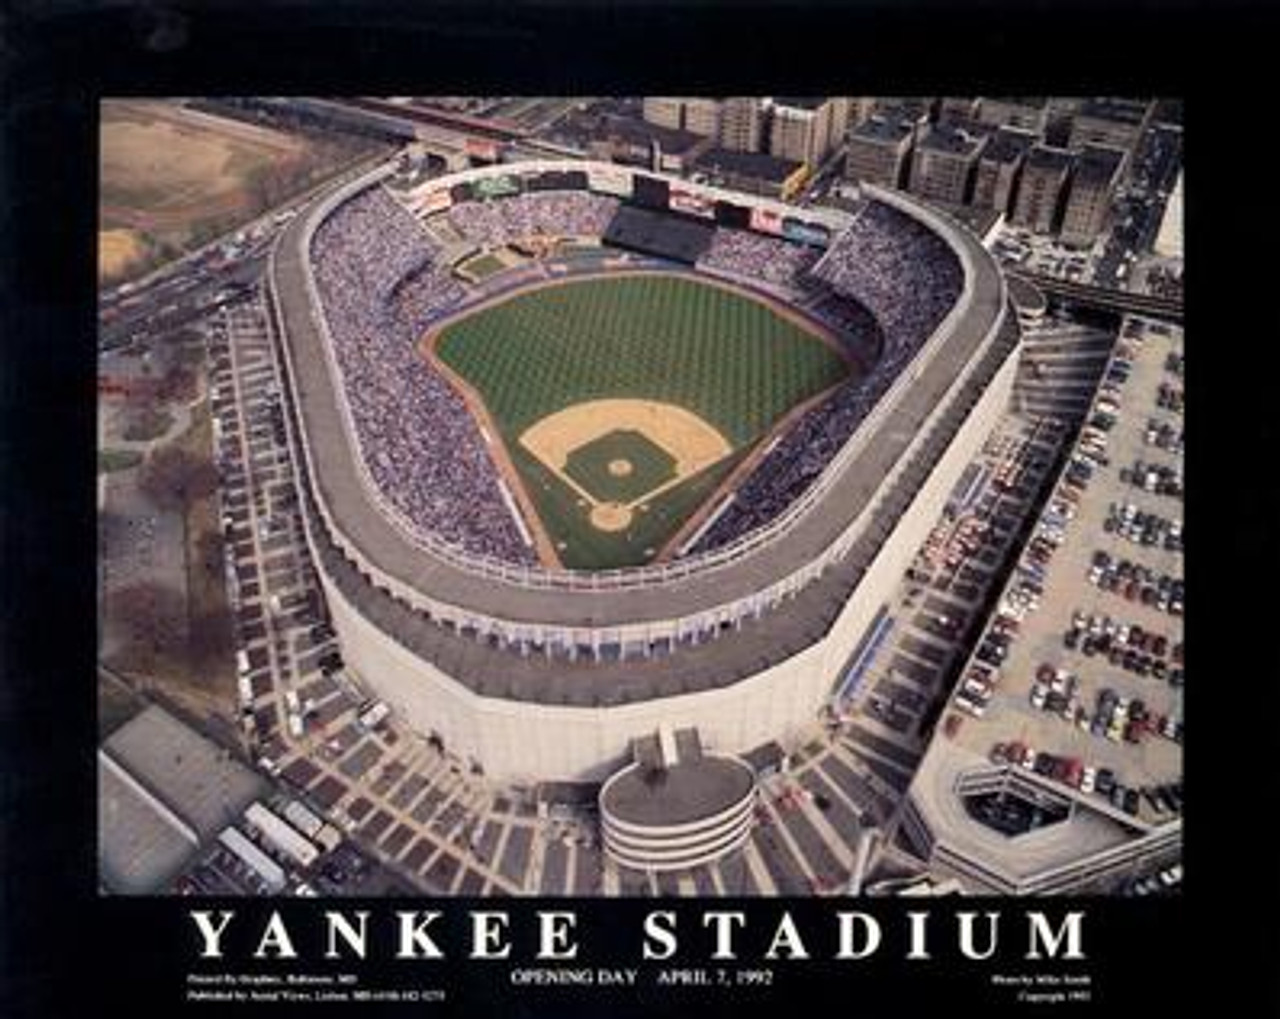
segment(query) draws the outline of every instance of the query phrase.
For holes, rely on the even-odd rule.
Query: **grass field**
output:
[[[462,264],[459,268],[477,280],[482,280],[506,269],[506,263],[493,254],[484,254],[471,259]]]
[[[850,368],[838,352],[798,322],[745,295],[689,278],[654,274],[575,281],[506,299],[446,327],[436,342],[436,355],[481,396],[565,565],[586,569],[646,562],[715,489],[735,463],[792,407],[845,379]],[[534,423],[565,407],[608,398],[632,398],[674,405],[696,414],[727,439],[732,453],[638,508],[627,530],[606,534],[593,527],[578,492],[520,447],[519,438]],[[583,448],[576,471],[587,471],[592,495],[644,493],[643,484],[661,474],[661,457],[651,457],[630,440],[630,454]],[[609,476],[608,462],[621,458],[632,463],[628,477]],[[593,439],[592,448],[610,438],[606,436]]]

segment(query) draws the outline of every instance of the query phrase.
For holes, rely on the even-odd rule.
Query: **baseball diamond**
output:
[[[443,327],[427,339],[426,350],[446,368],[482,421],[486,416],[507,447],[516,470],[509,483],[524,490],[550,538],[562,565],[590,569],[647,563],[718,486],[730,468],[798,404],[836,386],[853,370],[842,349],[799,315],[781,313],[759,297],[676,273],[650,273],[599,276],[543,286],[499,299]]]

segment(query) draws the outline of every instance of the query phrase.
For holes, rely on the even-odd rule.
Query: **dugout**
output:
[[[710,247],[715,227],[712,223],[624,205],[616,213],[602,237],[605,244],[688,264],[694,264]]]

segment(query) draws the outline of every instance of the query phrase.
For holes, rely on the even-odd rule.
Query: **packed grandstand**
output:
[[[853,358],[866,368],[805,415],[767,451],[712,522],[683,552],[692,555],[726,547],[785,512],[819,477],[959,298],[964,276],[957,255],[937,233],[896,207],[866,198],[824,249],[813,233],[790,237],[629,203],[587,190],[520,190],[520,177],[510,175],[500,192],[485,196],[454,186],[445,209],[417,208],[382,185],[371,186],[336,208],[315,230],[310,250],[314,280],[342,381],[341,392],[365,471],[402,526],[427,545],[445,544],[467,555],[518,565],[533,565],[537,558],[476,421],[454,389],[418,352],[417,343],[429,328],[465,310],[493,288],[466,283],[454,270],[460,256],[548,238],[588,242],[642,257],[626,264],[720,276],[767,293],[819,320],[844,340]],[[551,269],[543,265],[517,281],[542,280]],[[586,184],[585,174],[561,174],[560,183]]]

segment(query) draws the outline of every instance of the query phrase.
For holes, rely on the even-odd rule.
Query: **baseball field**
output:
[[[540,540],[540,547],[567,568],[598,569],[651,563],[750,454],[793,409],[843,381],[853,369],[838,344],[801,316],[742,291],[684,275],[646,273],[578,279],[494,300],[427,338],[426,351],[449,373],[487,429],[501,437],[497,459]]]

